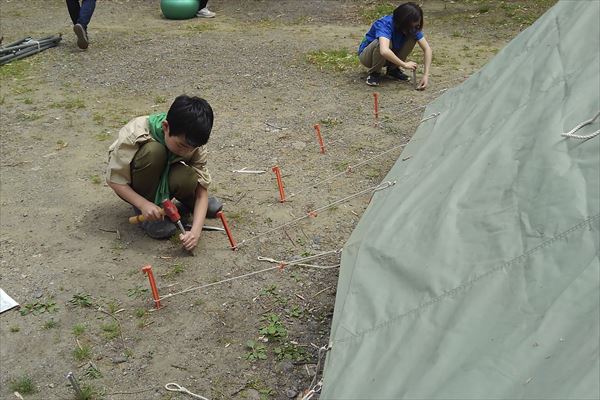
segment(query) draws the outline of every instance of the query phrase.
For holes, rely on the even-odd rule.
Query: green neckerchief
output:
[[[171,164],[178,156],[169,151],[166,145],[162,126],[162,122],[166,119],[167,113],[163,113],[151,114],[148,118],[151,137],[164,146],[167,152],[167,162],[161,175],[160,181],[155,196],[154,204],[161,205],[163,200],[171,198],[170,194],[168,181],[170,166]]]

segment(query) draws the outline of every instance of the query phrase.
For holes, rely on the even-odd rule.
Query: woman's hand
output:
[[[428,85],[428,76],[426,75],[424,75],[421,80],[417,87],[417,90],[424,90]]]
[[[404,62],[404,65],[402,65],[402,68],[404,68],[408,70],[416,70],[418,66],[418,64],[412,61],[408,61],[410,62]]]

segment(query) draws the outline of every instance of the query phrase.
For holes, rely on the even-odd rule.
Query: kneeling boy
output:
[[[207,157],[206,143],[208,142],[213,123],[213,111],[207,101],[198,97],[182,95],[175,99],[168,112],[139,117],[132,120],[121,129],[117,140],[109,147],[109,159],[106,181],[117,195],[130,204],[146,219],[141,226],[151,238],[162,239],[170,237],[176,233],[177,229],[173,223],[164,219],[159,205],[164,200],[174,197],[190,210],[194,210],[191,229],[180,235],[184,248],[188,250],[194,249],[198,243],[209,205],[208,193],[207,189],[211,181],[211,177],[206,167]],[[216,199],[211,198],[211,209],[220,208]]]

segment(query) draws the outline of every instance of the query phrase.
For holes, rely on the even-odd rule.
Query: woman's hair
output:
[[[413,36],[418,31],[423,30],[423,12],[420,6],[411,1],[406,3],[402,4],[395,9],[393,13],[393,22],[394,30],[400,32],[406,36]],[[414,25],[418,23],[418,27]]]

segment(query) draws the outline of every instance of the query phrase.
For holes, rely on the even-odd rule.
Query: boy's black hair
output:
[[[393,13],[393,22],[394,30],[401,33],[407,37],[414,36],[415,33],[423,29],[423,12],[420,6],[413,2],[409,2],[402,4],[395,9]],[[414,25],[417,23],[419,24],[415,29]]]
[[[167,114],[167,121],[169,125],[169,134],[172,136],[185,136],[185,140],[187,144],[193,147],[198,147],[206,144],[209,139],[214,117],[212,108],[207,101],[199,97],[194,96],[180,95],[173,102]]]

